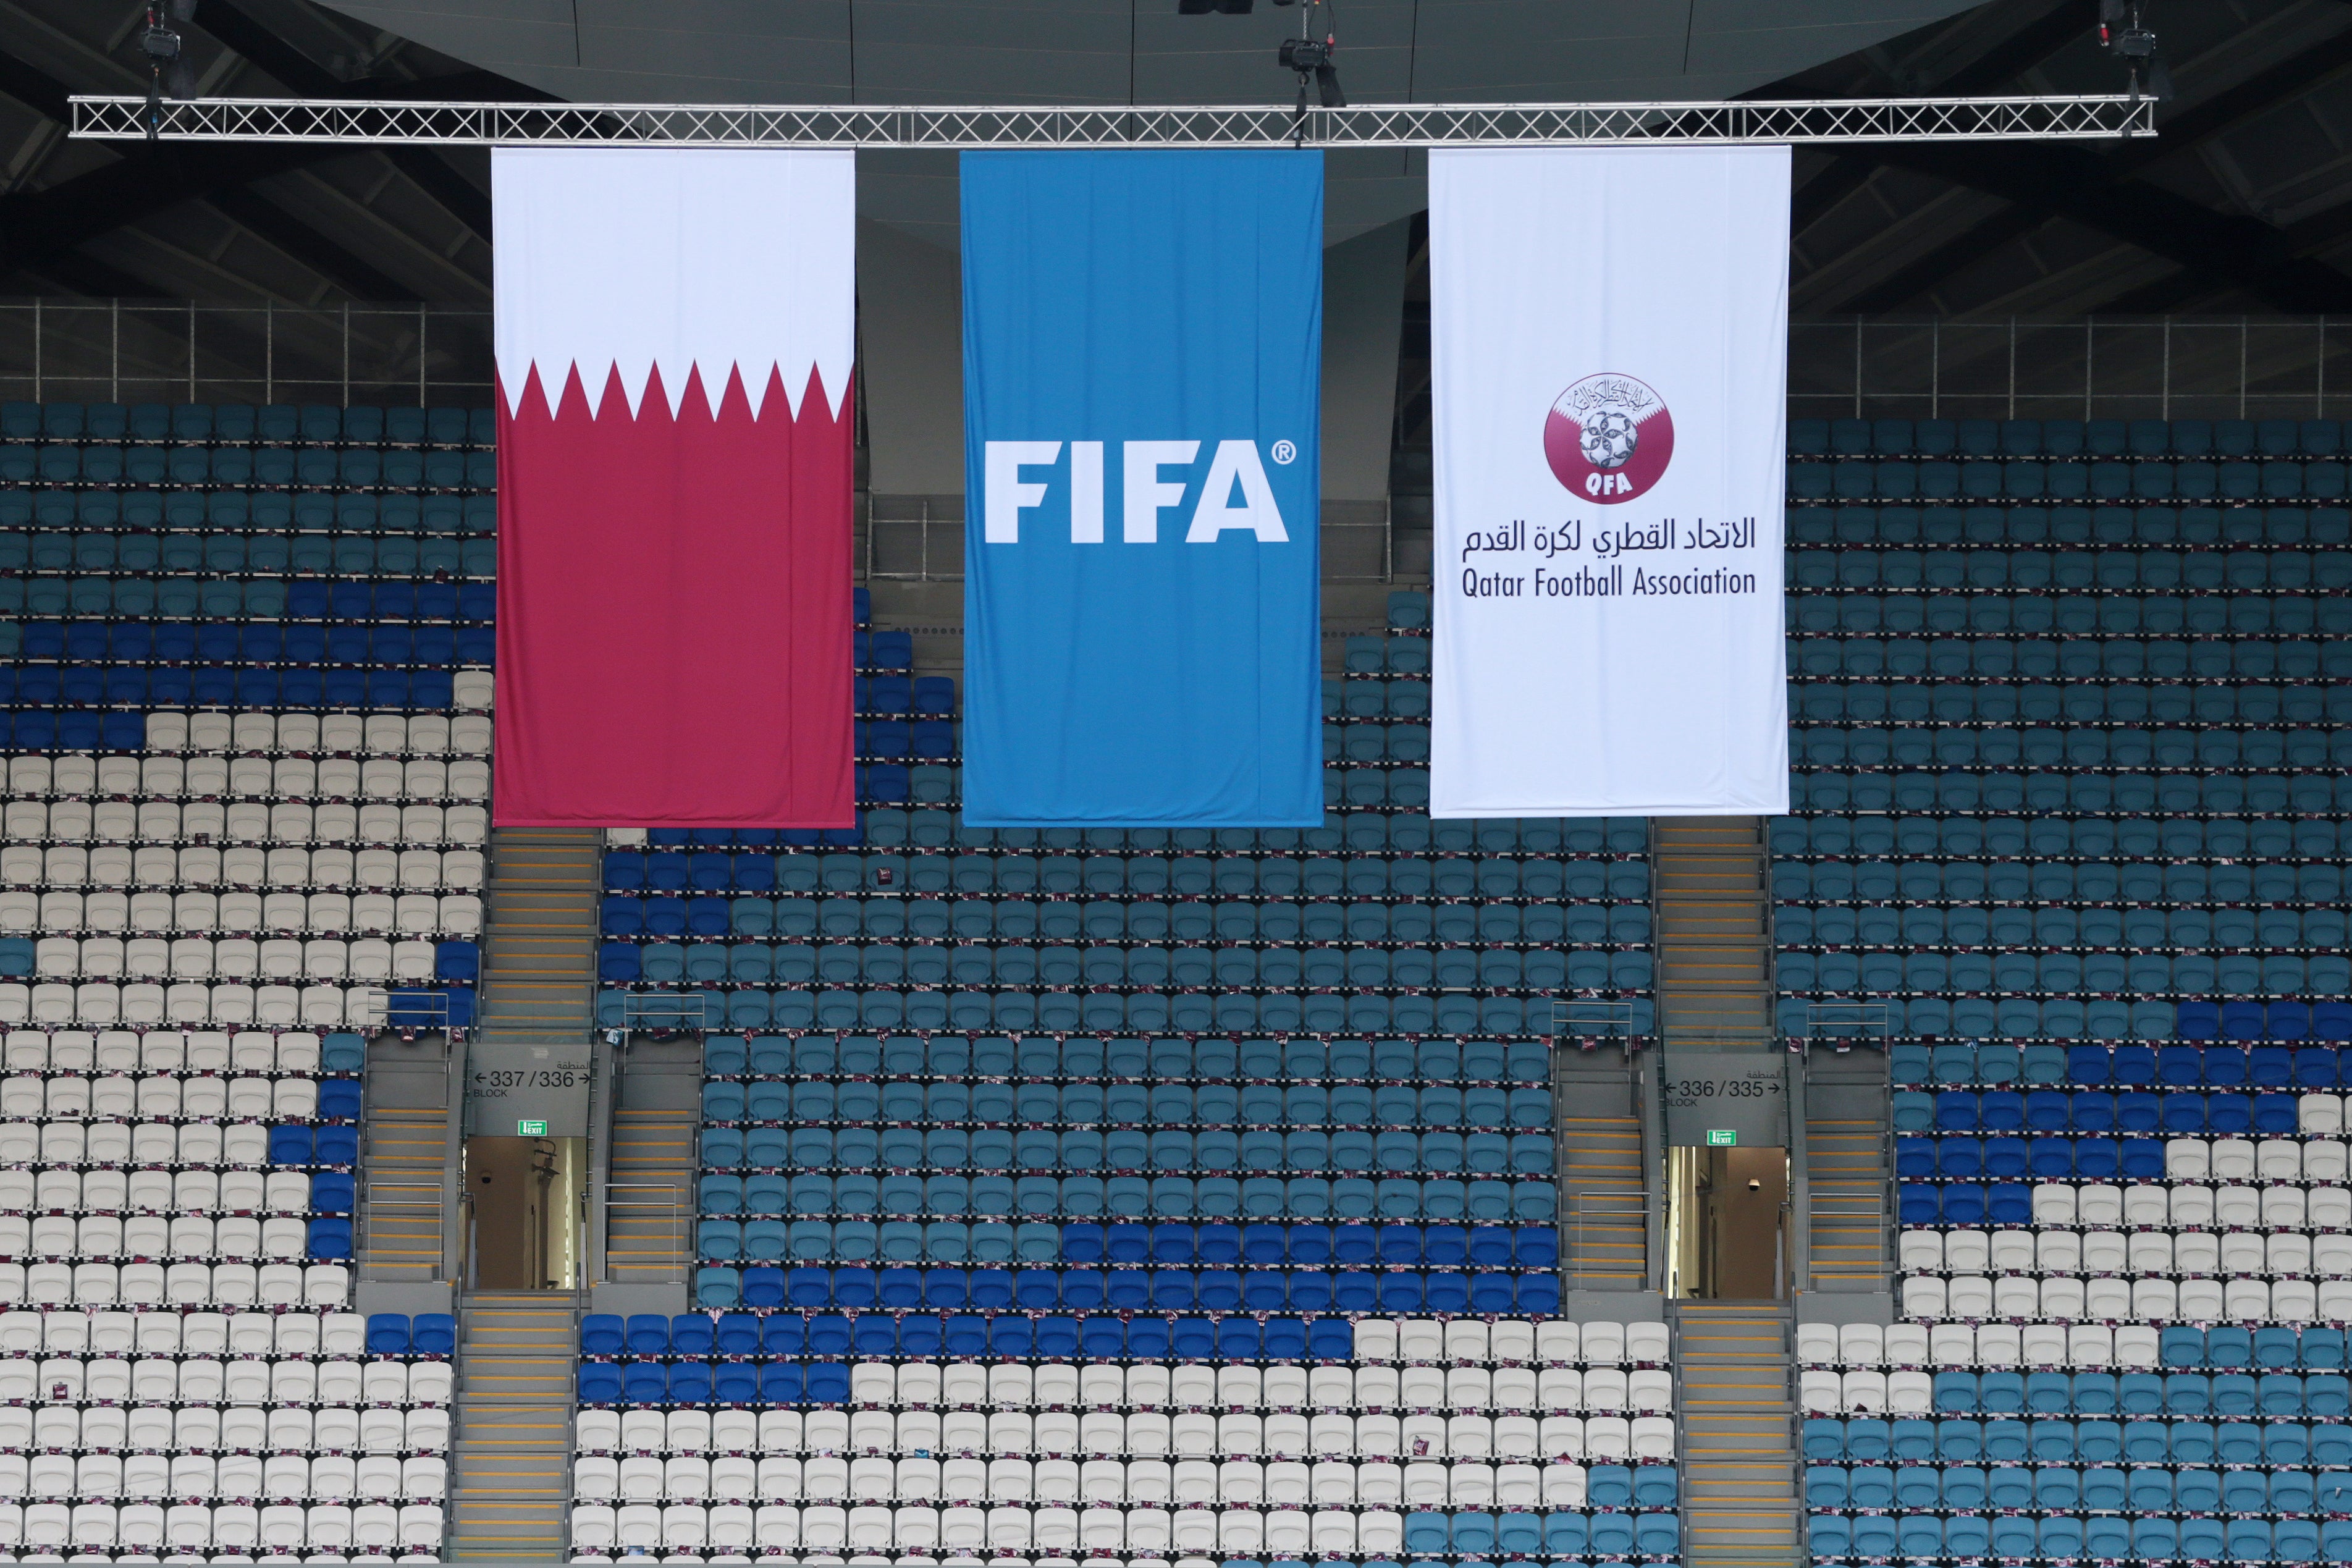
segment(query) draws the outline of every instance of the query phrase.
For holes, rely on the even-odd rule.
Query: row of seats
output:
[[[10,440],[175,442],[289,442],[494,447],[496,438],[495,408],[472,408],[312,405],[102,403],[10,401],[0,405],[0,437]]]
[[[1001,1458],[985,1463],[919,1458],[898,1462],[818,1458],[679,1455],[664,1460],[646,1453],[611,1458],[584,1450],[574,1475],[574,1497],[595,1500],[824,1502],[1172,1503],[1186,1507],[1387,1505],[1527,1508],[1538,1506],[1605,1509],[1671,1506],[1678,1494],[1678,1478],[1672,1466],[1555,1463],[1539,1466],[1417,1460],[1412,1464],[1231,1460],[1137,1461]]]
[[[2233,458],[2337,455],[2346,449],[2341,422],[2331,419],[2228,419],[1965,420],[1851,417],[1835,419],[1793,418],[1788,423],[1790,453],[1964,455],[1972,457],[2021,456],[2216,455]]]
[[[2026,774],[2006,770],[1983,773],[1907,769],[1895,772],[1804,770],[1791,773],[1792,810],[1811,813],[1940,811],[1948,814],[2015,811],[2151,812],[2232,816],[2248,811],[2274,815],[2294,810],[2297,799],[2309,803],[2320,786],[2333,784],[2336,799],[2352,799],[2342,777],[2328,779],[2309,771],[2295,775],[2179,770],[2160,776],[2136,771],[2111,773],[2042,768]]]
[[[1970,1086],[2100,1084],[2236,1087],[2242,1085],[2281,1089],[2298,1086],[2306,1075],[2313,1089],[2328,1083],[2327,1047],[2238,1047],[2209,1045],[2191,1047],[2075,1047],[1897,1042],[1888,1048],[1889,1073],[1894,1085]],[[2346,1064],[2337,1054],[2338,1075]]]
[[[1391,1268],[1380,1272],[1302,1269],[1213,1270],[974,1269],[943,1267],[870,1269],[853,1265],[833,1269],[803,1265],[787,1270],[783,1300],[790,1308],[938,1311],[988,1310],[1325,1312],[1417,1311],[1548,1314],[1558,1310],[1561,1297],[1556,1273]],[[697,1252],[707,1262],[783,1255],[781,1223],[772,1222],[774,1245],[756,1247],[761,1222],[702,1221],[698,1224]]]
[[[2146,503],[2084,505],[1996,504],[1941,505],[1807,504],[1798,500],[1787,507],[1787,541],[1797,547],[1831,544],[1868,546],[2095,544],[2111,548],[2232,545],[2294,547],[2341,545],[2352,537],[2352,510],[2240,503],[2225,508]]]
[[[2047,463],[2031,458],[1974,461],[1845,459],[1835,463],[1794,461],[1788,466],[1789,496],[1796,502],[1967,500],[2155,501],[2172,500],[2256,502],[2307,499],[2341,500],[2347,491],[2346,465],[2338,460],[2267,459],[2258,462],[2148,459]]]
[[[1914,1414],[2063,1414],[2189,1416],[2252,1415],[2338,1419],[2352,1412],[2352,1384],[2336,1373],[2303,1376],[2291,1373],[2132,1373],[1946,1370],[1933,1372],[1808,1372],[1800,1378],[1800,1402],[1807,1411]]]
[[[12,1031],[0,1039],[0,1062],[9,1073],[296,1073],[341,1077],[357,1076],[364,1067],[364,1040],[355,1033],[173,1031],[152,1030],[139,1032]]]
[[[244,623],[116,622],[106,649],[86,664],[52,665],[28,662],[12,669],[4,668],[7,700],[25,705],[54,700],[77,679],[101,677],[110,682],[144,678],[152,687],[175,672],[170,669],[142,670],[145,664],[197,666],[186,673],[191,680],[217,678],[207,666],[417,666],[488,665],[496,647],[492,628],[481,624],[413,626],[406,622],[310,624],[257,621]],[[76,638],[86,647],[94,638]]]
[[[162,647],[165,625],[194,619],[205,623],[290,623],[294,631],[312,621],[345,619],[332,613],[336,593],[368,606],[356,619],[395,625],[404,622],[373,616],[376,590],[411,586],[403,583],[328,582],[320,577],[289,579],[281,575],[155,577],[18,574],[0,578],[0,613],[14,624],[19,617],[112,620],[117,624],[155,622],[154,647]],[[488,541],[470,541],[453,551],[428,543],[429,563],[420,559],[418,572],[488,579],[495,571],[495,551]],[[432,603],[435,596],[419,592],[412,602],[398,595],[391,602]],[[426,618],[427,628],[448,616]],[[418,589],[454,584],[415,584]]]
[[[452,715],[390,712],[231,711],[218,709],[150,713],[134,756],[69,757],[13,756],[6,758],[7,794],[13,802],[89,795],[163,798],[186,795],[191,767],[199,768],[197,795],[237,794],[200,772],[214,753],[278,754],[294,757],[375,759],[488,756],[493,731],[488,714],[491,685],[486,671],[467,671],[459,691],[461,710]],[[362,789],[372,777],[386,781],[378,789],[390,789],[388,774],[369,773],[363,762],[360,775]]]
[[[1960,1136],[1896,1139],[1895,1161],[1898,1175],[1912,1182],[1937,1176],[1971,1183],[1986,1177],[2064,1180],[2072,1176],[2100,1184],[2120,1176],[2127,1180],[2198,1179],[2208,1175],[2207,1164],[2216,1148],[2199,1139],[2158,1134],[2118,1138],[2059,1136],[1975,1139]],[[2312,1149],[2320,1149],[2327,1169],[2341,1169],[2340,1144],[2299,1145],[2282,1138],[2270,1146],[2310,1158]],[[2290,1133],[2297,1130],[2292,1119],[2270,1131]],[[2256,1147],[2239,1139],[2238,1142],[2250,1157]]]
[[[1847,548],[1839,551],[1798,548],[1790,552],[1786,568],[1791,589],[1976,590],[1986,605],[2025,602],[1999,589],[2036,596],[2045,590],[2171,594],[2222,591],[2336,592],[2352,581],[2341,551],[2164,549],[2055,551],[1969,547],[1950,550]],[[1917,601],[1916,595],[1859,595],[1857,601],[1886,607]]]
[[[1649,931],[1648,904],[1531,902],[1325,900],[1156,900],[929,898],[878,892],[825,897],[607,895],[598,911],[603,934],[610,938],[696,936],[868,938],[889,942],[905,938],[1061,942],[1084,936],[1097,942],[1217,942],[1466,944],[1645,945]]]
[[[1647,866],[1636,859],[1519,858],[1498,854],[1462,857],[1286,856],[1034,855],[1024,853],[805,853],[700,849],[690,853],[614,850],[606,854],[603,881],[607,891],[843,893],[895,888],[919,893],[1090,895],[1096,897],[1349,898],[1642,900],[1648,892]]]
[[[2323,1529],[2315,1520],[2232,1518],[2225,1521],[2191,1515],[2176,1524],[2163,1517],[2054,1514],[2035,1518],[2001,1514],[1955,1514],[1945,1520],[1916,1513],[1883,1521],[1855,1519],[1851,1535],[1835,1516],[1815,1515],[1808,1518],[1808,1546],[1824,1559],[1878,1555],[1883,1545],[1906,1557],[1971,1558],[1986,1552],[1999,1556],[2059,1560],[2128,1558],[2137,1561],[2225,1559],[2243,1563],[2305,1563],[2323,1555],[2324,1541],[2352,1547],[2352,1528]]]
[[[2352,1427],[2331,1422],[2163,1419],[1994,1419],[1848,1417],[1806,1417],[1801,1424],[1802,1454],[1809,1462],[1943,1462],[1948,1464],[2111,1463],[2121,1461],[2137,1465],[2318,1465],[2352,1468]]]
[[[1314,1358],[1370,1367],[1392,1363],[1569,1367],[1662,1367],[1669,1358],[1669,1340],[1664,1325],[1656,1321],[1389,1319],[1365,1316],[1344,1325],[1318,1321],[1307,1333]],[[969,1363],[867,1363],[848,1373],[859,1403],[896,1403],[902,1393],[923,1403],[984,1404],[990,1389],[1027,1388],[1045,1405],[1072,1405],[1081,1400],[1144,1405],[1202,1402],[1174,1397],[1211,1373],[1199,1368],[1065,1366],[979,1368]],[[658,1314],[587,1314],[581,1326],[583,1356],[792,1356],[812,1350],[811,1333],[838,1328],[834,1320],[812,1321],[793,1313],[694,1313],[666,1318]],[[1269,1374],[1300,1390],[1351,1376],[1345,1367],[1322,1366],[1310,1371],[1276,1368]],[[709,1432],[689,1423],[670,1436],[707,1446]],[[756,1447],[745,1429],[737,1430],[725,1447]],[[1185,1231],[1189,1226],[1150,1226],[1155,1236]],[[633,1438],[625,1448],[647,1447]]]
[[[794,1084],[717,1079],[705,1083],[702,1099],[706,1122],[864,1123],[878,1112],[885,1123],[951,1125],[1019,1122],[1021,1137],[1064,1124],[1092,1133],[1148,1126],[1213,1129],[1382,1125],[1379,1137],[1415,1136],[1411,1128],[1545,1128],[1552,1119],[1549,1089],[1391,1084],[1291,1087],[1164,1081],[1147,1089],[1144,1076],[1188,1080],[1202,1068],[1192,1053],[1168,1051],[1156,1059],[1121,1040],[1126,1049],[1104,1052],[1116,1081],[1102,1083],[998,1085],[944,1079],[925,1088],[908,1083],[861,1084],[814,1079]]]
[[[479,977],[479,948],[474,942],[452,942],[317,939],[182,939],[93,937],[89,939],[0,937],[0,976],[52,978],[125,976],[134,979],[251,978],[427,982],[436,979],[469,983]]]
[[[0,1455],[0,1499],[44,1501],[149,1501],[201,1500],[246,1502],[438,1500],[446,1489],[446,1459],[424,1453],[404,1458],[384,1454],[302,1456],[288,1454],[216,1458],[194,1451],[172,1456],[96,1452],[75,1457],[62,1454]]]
[[[1541,994],[1527,1001],[1513,995],[1384,996],[1370,991],[1349,996],[1277,993],[1262,998],[1234,990],[1217,994],[1095,991],[1087,994],[924,990],[767,990],[746,984],[730,991],[600,991],[595,1007],[599,1027],[661,1029],[900,1029],[1112,1031],[1168,1029],[1227,1033],[1302,1029],[1331,1034],[1396,1029],[1528,1037],[1561,1033],[1563,1004]],[[1625,1003],[1632,1030],[1646,1034],[1654,1007],[1646,998]],[[1646,961],[1638,984],[1648,984]]]
[[[2346,1368],[2347,1339],[2342,1328],[2272,1326],[2251,1330],[2240,1326],[2056,1324],[1800,1324],[1794,1358],[1802,1368],[1916,1369],[1931,1366],[2074,1367],[2281,1369],[2339,1372]]]
[[[1484,1173],[1549,1173],[1549,1134],[1350,1129],[1242,1132],[1218,1128],[1096,1129],[1001,1128],[984,1124],[874,1128],[751,1122],[733,1139],[720,1124],[706,1123],[703,1144],[708,1163],[717,1168],[893,1169],[1160,1172],[1255,1170],[1355,1173],[1473,1170]]]
[[[709,1037],[703,1046],[705,1079],[753,1078],[846,1079],[837,1092],[864,1094],[854,1080],[868,1079],[1151,1079],[1171,1081],[1243,1079],[1244,1087],[1286,1079],[1302,1084],[1335,1081],[1433,1079],[1462,1089],[1487,1083],[1544,1084],[1550,1075],[1550,1050],[1538,1043],[1441,1039],[1195,1038],[1128,1039],[980,1037],[850,1036]],[[870,1112],[861,1103],[849,1113],[856,1120],[880,1114],[878,1100]]]
[[[1901,1281],[1902,1310],[1906,1316],[1927,1321],[1976,1321],[1987,1318],[2059,1321],[2221,1321],[2241,1323],[2341,1321],[2352,1319],[2352,1281],[2280,1278],[2270,1281],[2240,1274],[2225,1280],[2184,1273],[2181,1277],[2052,1276],[2045,1278],[1908,1275]]]
[[[1895,610],[1909,601],[1864,595],[1809,596],[1796,601],[1799,625],[1811,626],[1788,647],[1790,673],[1811,679],[1846,676],[1857,682],[1842,688],[1842,716],[1873,722],[1885,711],[1864,704],[1908,702],[1913,719],[1932,716],[1933,703],[1964,680],[2064,682],[2058,687],[2021,687],[2017,700],[2039,702],[2038,715],[2079,695],[2077,686],[2101,680],[2156,680],[2149,700],[2183,695],[2177,683],[2197,682],[2192,701],[2222,681],[2305,680],[2344,674],[2343,656],[2333,637],[2314,640],[2309,626],[2274,637],[2269,626],[2231,627],[2229,617],[2253,621],[2243,606],[2269,603],[2250,597],[2183,602],[2109,597],[2051,600],[1944,596],[1916,617]],[[2008,702],[2005,689],[1978,687],[1971,706]],[[2040,627],[2011,636],[2020,608],[2036,609]],[[1792,695],[1797,705],[1822,701],[1810,686]],[[1861,683],[1890,677],[1906,686],[1881,690]],[[2313,695],[2292,686],[2281,697],[2307,704]],[[1844,638],[1811,634],[1811,628],[1855,631]],[[1928,675],[1954,684],[1929,688],[1915,684]],[[2149,623],[2158,609],[2175,624],[2161,628]],[[1987,710],[1979,717],[2007,717],[2007,712]],[[2128,617],[2117,606],[2140,607]]]
[[[0,445],[0,483],[52,485],[298,486],[310,489],[419,492],[428,490],[492,490],[498,479],[495,450],[421,450],[356,446],[306,448],[277,444],[156,445],[84,441]]]
[[[422,533],[429,539],[494,534],[497,519],[494,495],[380,495],[368,491],[289,493],[278,490],[59,488],[0,489],[0,526],[30,531],[29,548],[54,554],[63,539],[112,542],[123,561],[161,561],[181,571],[205,562],[209,539],[298,533],[351,538],[383,533],[390,543]]]
[[[350,1268],[341,1263],[181,1263],[166,1266],[155,1263],[0,1263],[0,1304],[25,1304],[39,1308],[131,1306],[307,1308],[322,1310],[342,1310],[350,1299]]]
[[[579,1503],[571,1511],[574,1547],[588,1549],[760,1548],[764,1562],[772,1550],[871,1553],[899,1547],[920,1552],[1410,1552],[1417,1555],[1601,1553],[1612,1556],[1670,1557],[1679,1550],[1679,1522],[1673,1512],[1503,1514],[1372,1511],[1139,1509],[990,1507],[857,1507],[727,1504],[718,1506]]]
[[[1981,1094],[1968,1090],[1946,1090],[1931,1095],[1918,1090],[1898,1089],[1893,1101],[1893,1124],[1896,1131],[2247,1131],[2258,1117],[2277,1120],[2273,1096],[2204,1095],[2183,1091],[2160,1095],[2144,1092],[1988,1089]],[[2315,1089],[2301,1096],[2277,1095],[2275,1099],[2294,1100],[2294,1131],[2324,1135],[2342,1131],[2342,1099]],[[2306,1081],[2333,1087],[2337,1082],[2332,1060],[2313,1063]],[[2336,1056],[2334,1049],[2318,1048],[2308,1053],[2322,1059]],[[2212,1124],[2222,1117],[2238,1123],[2223,1130]],[[2262,1131],[2287,1131],[2290,1128],[2273,1125]],[[2173,1127],[2175,1121],[2195,1124]]]
[[[78,888],[87,886],[158,888],[259,887],[333,890],[405,889],[481,888],[485,875],[484,854],[475,849],[306,847],[197,844],[186,847],[60,845],[43,847],[17,843],[0,850],[0,885],[16,888]]]
[[[1899,818],[1825,814],[1813,818],[1776,818],[1770,836],[1776,868],[1808,857],[1899,856],[1896,887],[1916,858],[1947,856],[2128,858],[2189,860],[2202,858],[2338,858],[2338,824],[2321,816],[2283,820],[2267,817],[2172,816],[1961,816],[1906,815]]]
[[[823,1261],[960,1264],[1046,1263],[1179,1266],[1245,1264],[1253,1269],[1371,1265],[1547,1268],[1558,1263],[1558,1233],[1548,1226],[1275,1224],[1232,1225],[1048,1223],[869,1221],[804,1219],[754,1234],[755,1218],[740,1230],[740,1246],[778,1247],[772,1257],[800,1262]],[[786,1184],[781,1179],[705,1174],[698,1184],[698,1208],[705,1216],[745,1214],[781,1216],[789,1199]],[[593,1344],[595,1335],[583,1325],[583,1347]]]
[[[209,1312],[95,1312],[54,1309],[44,1311],[0,1311],[0,1356],[64,1355],[222,1356],[448,1358],[455,1352],[455,1318],[448,1314],[328,1313],[296,1311],[229,1315]]]
[[[1557,1217],[1556,1189],[1549,1179],[1522,1180],[1389,1177],[1252,1176],[1238,1181],[1227,1176],[1063,1176],[900,1173],[830,1174],[802,1171],[762,1191],[759,1175],[745,1180],[746,1204],[782,1205],[793,1215],[908,1215],[953,1220],[969,1216],[1090,1218],[1362,1220],[1549,1224]],[[732,1305],[739,1285],[729,1270],[713,1285]]]
[[[472,937],[482,930],[482,900],[476,894],[383,893],[230,893],[149,891],[132,895],[115,892],[0,890],[0,930],[13,932],[139,934],[150,936],[196,936],[226,931],[310,935],[356,933],[367,936]]]
[[[387,993],[382,986],[320,984],[299,986],[232,983],[208,986],[199,982],[117,984],[92,980],[77,984],[57,982],[30,985],[0,982],[0,1026],[45,1026],[88,1028],[165,1026],[173,1028],[218,1026],[298,1029],[380,1028],[385,1025],[387,1006],[407,1016],[440,1015],[445,1005],[452,1026],[469,1026],[474,1007],[471,987],[406,987]],[[422,1001],[427,995],[443,998],[441,1004]]]

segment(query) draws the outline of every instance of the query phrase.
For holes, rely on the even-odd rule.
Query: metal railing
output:
[[[672,1183],[605,1183],[601,1187],[604,1230],[602,1247],[604,1282],[639,1283],[690,1282],[693,1262],[690,1229],[691,1218],[685,1192]],[[667,1237],[667,1257],[676,1260],[677,1268],[657,1280],[638,1270],[651,1268],[655,1255],[636,1247],[616,1247],[615,1237],[625,1221],[631,1225],[636,1242]],[[635,1265],[628,1280],[614,1280],[614,1264]]]
[[[702,1029],[710,1026],[710,1012],[704,992],[685,993],[625,993],[620,1002],[621,1028],[657,1030]]]
[[[1885,1003],[1811,1003],[1806,1006],[1805,1038],[1808,1043],[1817,1040],[1864,1040],[1884,1047],[1889,1033],[1889,1013]]]
[[[263,303],[242,305],[131,300],[68,300],[33,299],[0,301],[0,397],[26,401],[367,404],[475,407],[489,405],[493,387],[490,310],[458,307],[353,304],[315,308]]]
[[[1561,1194],[1569,1211],[1561,1225],[1563,1251],[1560,1271],[1568,1288],[1598,1288],[1644,1289],[1651,1270],[1648,1254],[1654,1213],[1660,1208],[1654,1196],[1643,1187],[1586,1189]],[[1595,1267],[1589,1249],[1604,1237],[1622,1244],[1628,1236],[1643,1255],[1623,1268]]]
[[[1709,144],[2111,139],[2155,133],[2154,102],[2133,94],[1707,102],[1486,104],[1382,104],[1298,109],[1280,105],[1150,106],[1126,105],[908,107],[436,102],[387,100],[211,99],[149,104],[142,96],[74,96],[70,133],[74,138],[468,144],[751,145],[845,148],[1059,147],[1500,146]]]
[[[442,1257],[441,1229],[445,1215],[446,1193],[439,1183],[417,1179],[362,1179],[358,1184],[355,1205],[354,1255],[360,1279],[383,1279],[401,1277],[386,1271],[422,1268],[428,1279],[438,1273]],[[387,1227],[401,1233],[399,1239],[430,1240],[430,1252],[419,1252],[412,1262],[378,1257],[378,1241],[396,1239],[379,1236]]]

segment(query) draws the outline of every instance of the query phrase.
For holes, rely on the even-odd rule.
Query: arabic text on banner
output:
[[[1431,812],[1438,816],[1780,815],[1789,800],[1781,572],[1789,178],[1787,148],[1441,149],[1430,154],[1435,486]]]

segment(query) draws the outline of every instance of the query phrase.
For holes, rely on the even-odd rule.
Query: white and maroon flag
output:
[[[1789,809],[1781,549],[1790,162],[1786,146],[1434,150],[1429,160],[1435,482],[1431,813],[1438,816],[1778,815]]]
[[[852,550],[855,154],[827,150],[595,148],[497,149],[493,161],[499,466],[499,550],[495,816],[500,826],[851,826],[854,823]]]

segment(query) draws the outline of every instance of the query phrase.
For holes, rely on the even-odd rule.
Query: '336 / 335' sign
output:
[[[1666,1142],[1671,1146],[1787,1147],[1787,1100],[1783,1058],[1779,1052],[1708,1050],[1670,1047],[1664,1052],[1663,1082],[1666,1117]],[[1730,1141],[1709,1135],[1728,1131],[1735,1135]]]

